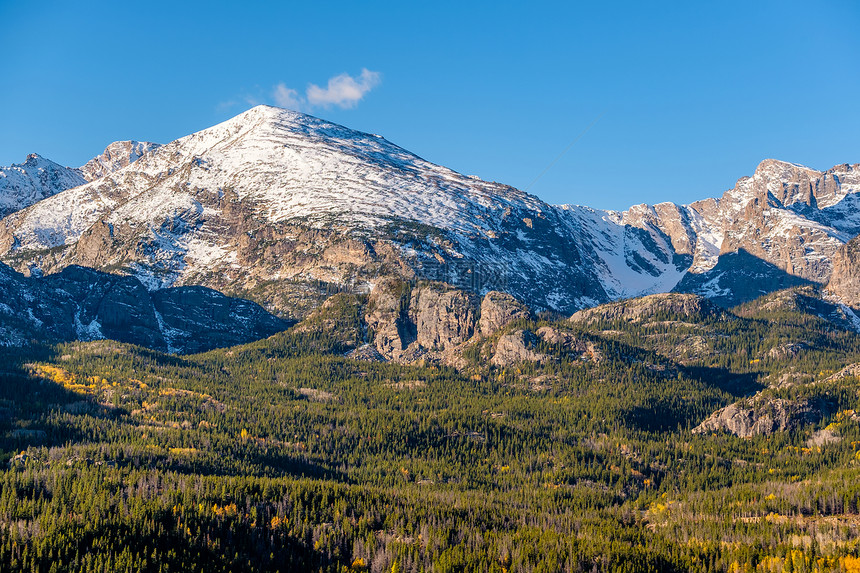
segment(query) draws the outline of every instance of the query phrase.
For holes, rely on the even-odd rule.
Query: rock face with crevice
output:
[[[510,295],[492,291],[480,299],[472,292],[442,283],[421,283],[415,285],[395,280],[386,280],[377,284],[369,296],[365,314],[365,319],[372,344],[381,356],[388,360],[407,362],[429,357],[450,364],[459,363],[465,345],[491,336],[515,320],[532,317],[528,307]]]
[[[474,335],[478,319],[478,300],[474,293],[437,284],[417,287],[413,289],[409,310],[409,317],[415,326],[417,343],[426,349],[442,350],[454,347],[467,341]]]
[[[828,291],[839,298],[841,302],[855,308],[860,308],[860,236],[854,238],[839,249],[833,257],[833,272],[827,287]]]
[[[369,296],[365,318],[369,334],[379,354],[386,359],[393,360],[400,360],[410,345],[416,341],[415,325],[410,322],[408,314],[408,291],[403,283],[393,280],[378,283]]]
[[[369,298],[365,320],[373,339],[373,343],[380,355],[390,360],[409,362],[420,358],[429,352],[441,353],[462,345],[475,335],[480,310],[477,297],[473,293],[439,283],[424,284],[412,287],[407,283],[391,280],[376,285]]]

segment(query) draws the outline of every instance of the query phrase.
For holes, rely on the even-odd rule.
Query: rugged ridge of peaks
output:
[[[86,180],[82,174],[73,169],[62,166],[42,157],[37,154],[30,154],[23,163],[0,168],[0,218],[4,217],[59,192],[84,184]]]
[[[134,162],[145,153],[157,148],[160,144],[132,141],[117,141],[109,145],[103,153],[78,168],[64,167],[35,153],[29,154],[23,163],[0,168],[0,219],[63,191],[85,184]]]
[[[687,204],[636,205],[621,213],[578,206],[553,206],[512,187],[465,176],[425,160],[376,135],[359,132],[311,116],[261,105],[224,122],[162,146],[118,145],[93,161],[88,173],[105,173],[93,181],[53,196],[0,221],[0,258],[22,271],[54,272],[72,264],[119,270],[138,277],[150,288],[198,284],[250,297],[280,314],[301,317],[320,304],[332,287],[353,292],[369,292],[387,279],[442,281],[482,294],[492,290],[505,291],[535,308],[569,312],[618,299],[672,291],[696,293],[728,306],[781,287],[807,283],[828,284],[835,254],[850,238],[860,233],[860,166],[841,165],[824,172],[769,159],[720,197]]]

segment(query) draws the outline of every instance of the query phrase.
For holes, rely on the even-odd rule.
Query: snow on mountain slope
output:
[[[710,199],[683,206],[667,203],[634,206],[622,213],[567,206],[562,208],[570,218],[568,233],[586,232],[580,240],[589,242],[589,252],[596,254],[595,267],[600,269],[600,281],[610,298],[623,298],[673,290],[696,293],[732,304],[786,285],[827,282],[832,272],[832,260],[838,249],[860,230],[860,167],[842,164],[824,172],[798,165],[774,160],[764,160],[752,176],[742,178],[719,199]],[[755,285],[746,285],[753,276],[757,277]]]
[[[130,141],[117,141],[112,143],[99,155],[89,161],[78,169],[87,181],[92,181],[128,165],[136,161],[146,153],[158,148],[160,144],[149,142]]]
[[[0,218],[28,206],[57,193],[86,183],[86,179],[76,170],[59,165],[36,154],[30,154],[24,163],[0,168]]]
[[[200,282],[222,288],[238,279],[251,283],[276,280],[321,280],[372,286],[376,275],[389,273],[482,284],[477,289],[506,286],[538,306],[567,308],[606,299],[606,294],[584,267],[578,246],[560,234],[558,209],[512,187],[465,176],[426,161],[380,137],[361,133],[303,114],[260,105],[228,121],[152,150],[134,163],[90,183],[50,198],[5,220],[0,233],[0,247],[6,259],[23,270],[36,267],[48,272],[72,263],[120,267],[139,276],[153,287]],[[98,257],[109,251],[117,255],[107,260]]]
[[[186,287],[148,292],[140,282],[132,277],[109,274],[81,267],[71,266],[45,277],[26,277],[0,262],[0,300],[7,301],[0,304],[0,346],[26,346],[34,339],[52,342],[110,339],[136,344],[162,351],[181,353],[194,353],[256,340],[287,329],[291,324],[269,314],[250,301],[228,297],[203,287]]]
[[[668,291],[680,280],[690,263],[689,257],[684,257],[673,248],[670,237],[651,223],[641,222],[641,227],[632,225],[627,220],[629,212],[602,211],[584,207],[567,205],[558,208],[567,216],[565,222],[566,228],[565,232],[576,238],[578,243],[584,246],[583,250],[591,254],[590,267],[595,270],[610,300]]]
[[[506,186],[472,179],[432,164],[376,136],[358,133],[299,113],[260,106],[222,124],[175,141],[128,169],[112,174],[108,182],[95,182],[30,210],[18,228],[29,245],[38,248],[49,248],[73,241],[100,216],[117,207],[110,219],[119,222],[142,218],[153,224],[160,217],[193,206],[186,189],[234,190],[240,200],[249,200],[265,205],[264,217],[274,223],[302,217],[321,227],[335,222],[352,227],[381,227],[391,218],[403,218],[467,234],[484,233],[492,227],[492,218],[514,204],[539,211],[545,205],[536,198]],[[41,230],[60,227],[59,218],[69,222],[63,232],[53,236]]]
[[[768,277],[781,273],[817,282],[827,281],[830,257],[860,226],[855,204],[860,196],[859,166],[839,166],[824,172],[769,159],[721,197],[682,206],[669,203],[635,206],[622,213],[575,206],[553,206],[512,187],[468,177],[426,161],[378,136],[362,133],[303,114],[261,105],[225,122],[141,154],[140,158],[87,184],[52,196],[0,222],[0,257],[22,271],[54,272],[72,263],[132,273],[152,288],[196,283],[252,298],[288,315],[332,289],[368,290],[384,276],[443,280],[480,291],[503,289],[539,308],[569,311],[610,300],[678,289],[721,291],[720,277],[735,285],[744,278],[729,279],[732,258],[720,266],[722,256],[741,251],[768,264]],[[140,149],[132,142],[120,150],[132,156]]]
[[[711,259],[712,264],[693,267],[676,289],[721,299],[729,303],[740,302],[763,292],[770,292],[782,286],[811,282],[825,285],[833,271],[833,258],[839,248],[860,231],[860,218],[856,209],[860,202],[860,165],[840,165],[823,172],[794,164],[770,159],[762,162],[751,177],[741,178],[733,189],[726,192],[706,218],[706,222],[718,245],[720,257]],[[724,257],[735,254],[724,263],[718,264]],[[748,284],[754,275],[756,285]]]
[[[37,154],[30,154],[24,163],[0,169],[0,219],[63,191],[85,184],[134,162],[145,153],[160,146],[151,142],[119,141],[109,145],[104,152],[79,168],[64,167]]]

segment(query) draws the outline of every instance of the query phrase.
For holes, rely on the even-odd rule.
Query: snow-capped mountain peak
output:
[[[35,203],[58,192],[86,183],[85,178],[75,170],[59,165],[32,152],[23,163],[0,168],[0,218],[20,209]]]
[[[231,119],[162,146],[140,147],[132,141],[119,146],[121,154],[138,160],[115,164],[111,148],[95,163],[113,168],[97,179],[44,200],[5,219],[0,227],[0,255],[21,270],[36,268],[48,272],[73,264],[123,270],[140,278],[151,288],[197,283],[247,296],[288,314],[304,304],[314,305],[315,286],[322,283],[352,290],[368,290],[383,277],[430,278],[469,286],[477,291],[503,289],[537,307],[568,311],[613,299],[680,289],[723,294],[721,257],[742,251],[799,280],[826,282],[831,269],[828,257],[860,229],[860,179],[858,166],[843,165],[824,172],[776,160],[766,160],[721,197],[688,204],[637,205],[622,213],[575,206],[553,206],[515,188],[464,175],[429,162],[377,135],[356,131],[306,114],[259,105]]]

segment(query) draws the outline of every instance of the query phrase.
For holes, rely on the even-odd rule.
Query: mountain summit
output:
[[[829,281],[834,253],[860,230],[856,200],[860,187],[859,166],[841,165],[825,172],[769,159],[721,197],[681,206],[670,203],[634,206],[624,213],[550,204],[512,187],[465,176],[420,158],[377,135],[358,132],[305,114],[259,105],[223,123],[164,145],[142,149],[131,142],[119,150],[129,161],[98,160],[85,172],[101,176],[7,216],[0,224],[0,257],[23,273],[50,273],[74,264],[135,275],[150,288],[198,284],[254,300],[283,315],[302,316],[336,290],[368,292],[387,277],[440,280],[476,291],[503,290],[538,308],[568,312],[616,299],[676,290],[707,295],[729,305],[778,284]],[[740,289],[753,272],[735,260],[754,265],[755,291]]]
[[[119,269],[138,276],[153,288],[194,283],[244,293],[253,291],[268,304],[287,311],[308,295],[309,285],[324,282],[347,288],[370,290],[380,276],[422,277],[508,290],[540,307],[577,307],[606,298],[599,283],[586,273],[576,245],[567,234],[561,211],[511,187],[465,176],[433,164],[377,136],[358,132],[303,114],[260,105],[228,121],[150,151],[133,164],[7,217],[0,232],[0,247],[5,259],[20,269],[36,268],[48,273],[70,264]]]

